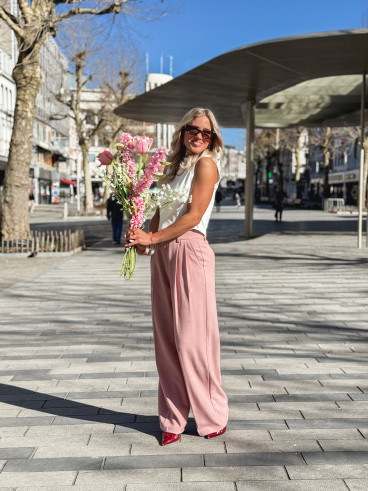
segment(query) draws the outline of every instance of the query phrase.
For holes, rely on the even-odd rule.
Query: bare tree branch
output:
[[[22,37],[24,36],[24,32],[22,28],[20,26],[16,17],[7,11],[2,7],[0,5],[0,17],[18,36]]]
[[[59,22],[74,16],[79,15],[87,15],[85,14],[94,15],[102,15],[112,13],[117,14],[121,12],[121,8],[123,4],[128,2],[130,0],[120,0],[111,4],[104,9],[80,8],[81,7],[74,8],[67,12],[63,14],[57,15],[55,18],[55,22]]]
[[[27,0],[18,0],[18,4],[21,11],[27,23],[30,23],[32,18],[32,10]]]

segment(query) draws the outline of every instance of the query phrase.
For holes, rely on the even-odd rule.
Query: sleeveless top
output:
[[[179,190],[183,192],[183,196],[160,209],[160,221],[158,230],[161,230],[173,224],[176,220],[187,212],[188,203],[191,203],[191,187],[194,176],[195,166],[190,169],[180,169],[178,174],[169,184],[172,190]],[[206,233],[208,225],[214,202],[215,193],[218,187],[220,178],[220,159],[214,159],[218,172],[218,178],[215,184],[211,200],[199,224],[190,230],[197,230],[206,236]],[[188,160],[184,159],[184,163]]]

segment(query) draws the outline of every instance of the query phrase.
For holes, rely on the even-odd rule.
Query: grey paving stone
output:
[[[315,440],[324,439],[331,439],[335,440],[339,439],[354,440],[364,440],[364,436],[362,434],[364,430],[353,429],[330,429],[318,428],[316,429],[308,428],[306,429],[300,429],[294,430],[290,429],[285,431],[283,430],[270,430],[270,434],[274,440],[289,440],[293,439],[300,440],[311,439]]]
[[[346,486],[343,480],[329,480],[296,480],[285,482],[279,482],[275,488],[275,481],[239,481],[236,483],[237,491],[275,491],[276,488],[279,491],[347,491]]]
[[[34,472],[44,472],[67,471],[94,470],[102,469],[103,458],[47,458],[45,459],[34,459],[30,460],[22,459],[17,459],[9,460],[2,471],[3,473]]]
[[[368,418],[338,418],[324,419],[317,419],[301,420],[297,419],[291,420],[287,420],[287,424],[290,429],[313,429],[317,428],[334,429],[340,428],[344,429],[355,428],[368,428]]]
[[[204,454],[205,467],[219,467],[250,466],[262,465],[267,466],[273,465],[277,466],[290,465],[299,465],[304,463],[301,454],[294,452],[264,452],[260,453],[243,453],[221,454]]]
[[[336,452],[332,451],[327,452],[303,452],[303,457],[308,465],[329,464],[339,465],[342,464],[368,464],[368,451],[340,451]]]
[[[287,402],[291,401],[295,402],[312,401],[335,401],[352,400],[347,394],[341,393],[322,393],[320,394],[277,394],[273,395],[274,399],[278,402]]]
[[[157,482],[161,484],[166,482],[173,483],[179,483],[181,479],[181,470],[178,468],[164,468],[160,469],[155,468],[151,469],[140,469],[138,473],[136,469],[92,471],[80,471],[75,482],[75,486],[77,489],[81,486],[89,486],[91,490],[96,486],[105,486],[105,489],[116,489],[115,486],[121,486],[127,483],[152,483]]]
[[[354,401],[368,401],[368,393],[361,393],[357,392],[359,393],[349,393],[349,397]]]
[[[345,464],[335,465],[325,464],[323,465],[315,465],[293,466],[287,466],[286,469],[291,480],[306,479],[336,479],[359,478],[368,478],[368,470],[365,465],[343,465]]]
[[[269,452],[267,453],[276,452],[293,452],[318,451],[322,451],[322,450],[319,444],[316,440],[285,440],[287,441],[279,440],[275,441],[263,440],[254,440],[238,437],[234,442],[231,436],[229,439],[225,441],[226,447],[226,453],[230,454],[233,453],[252,453]]]
[[[72,486],[72,485],[76,478],[77,473],[65,471],[66,472],[30,472],[8,473],[2,472],[0,475],[0,487],[11,487],[12,489],[17,488],[26,487],[30,485],[30,483],[37,483],[38,488],[50,486]]]
[[[260,394],[254,395],[249,394],[245,395],[228,395],[228,402],[231,403],[257,403],[270,402],[274,402],[274,399],[272,395],[264,395]]]
[[[263,379],[266,381],[272,380],[276,381],[278,380],[282,381],[295,380],[320,380],[329,379],[333,378],[328,374],[307,373],[303,374],[279,374],[263,375]]]
[[[202,483],[171,483],[147,483],[131,484],[127,484],[126,491],[234,491],[234,482]]]
[[[144,372],[110,372],[108,373],[84,373],[79,376],[79,379],[90,379],[111,378],[129,378],[144,377]]]
[[[368,488],[368,478],[364,479],[345,479],[345,482],[348,487],[349,491],[366,491]]]
[[[28,373],[30,374],[18,375],[15,376],[10,380],[15,381],[28,381],[49,380],[75,380],[79,377],[75,374],[56,374],[52,375],[48,374],[34,374]]]
[[[199,467],[203,466],[203,462],[202,455],[198,454],[182,454],[180,455],[167,455],[163,456],[159,455],[152,455],[121,457],[107,457],[104,466],[104,470],[135,469],[153,468],[192,467]]]
[[[6,427],[29,426],[48,426],[52,424],[54,417],[40,416],[42,417],[26,418],[28,417],[20,418],[0,418],[0,427]]]
[[[142,397],[157,397],[157,390],[143,390],[140,392],[141,396]]]
[[[274,466],[241,466],[237,467],[212,467],[182,468],[182,482],[212,482],[235,481],[260,480],[286,481],[289,479],[284,467]]]
[[[14,447],[12,448],[0,448],[0,459],[4,460],[13,459],[26,459],[30,458],[33,453],[35,449],[36,448],[28,447]],[[0,439],[0,446],[1,444],[2,443]]]
[[[254,429],[286,429],[287,427],[285,421],[276,419],[272,420],[244,420],[246,421],[238,420],[240,421],[230,420],[228,423],[227,427],[231,430]]]
[[[85,418],[75,418],[63,416],[56,416],[52,424],[53,426],[60,425],[78,425],[89,424],[93,423],[98,424],[104,423],[111,424],[117,424],[132,423],[135,419],[135,415],[131,414],[119,413],[115,412],[110,415],[99,415],[101,414],[87,416],[87,414]]]
[[[130,391],[110,391],[88,392],[72,392],[68,393],[66,399],[99,399],[118,398],[122,398],[139,397],[140,392],[139,390],[135,391]],[[151,392],[149,391],[141,391],[144,392]],[[157,396],[157,391],[155,391],[155,392]]]

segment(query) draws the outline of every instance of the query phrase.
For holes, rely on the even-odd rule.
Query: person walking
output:
[[[111,220],[112,228],[113,243],[117,245],[121,243],[121,236],[123,224],[123,217],[124,213],[122,205],[118,203],[113,196],[109,196],[111,197],[107,200],[107,216],[108,220]]]
[[[275,220],[280,222],[282,221],[283,203],[284,199],[284,195],[283,190],[277,187],[276,190],[274,198],[274,203],[273,205],[275,209]]]
[[[215,193],[215,197],[216,211],[219,212],[220,212],[221,204],[221,202],[223,198],[222,193],[220,189],[217,189]]]
[[[212,438],[225,433],[228,417],[228,406],[227,397],[221,386],[220,359],[220,345],[215,292],[215,256],[206,239],[206,232],[220,178],[220,164],[218,158],[222,152],[223,144],[218,125],[212,111],[196,107],[186,114],[174,133],[168,160],[172,163],[165,167],[165,175],[160,183],[168,183],[172,189],[185,192],[185,197],[157,210],[150,223],[148,234],[140,229],[128,229],[126,236],[126,247],[136,246],[139,254],[151,255],[151,290],[153,327],[157,370],[159,375],[158,402],[159,421],[162,432],[162,446],[178,441],[186,426],[190,408],[193,413],[199,435]]]
[[[239,192],[236,191],[234,194],[234,198],[236,203],[236,207],[239,208],[240,208],[241,204],[241,198]]]

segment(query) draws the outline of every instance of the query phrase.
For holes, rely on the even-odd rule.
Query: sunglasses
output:
[[[196,126],[188,125],[184,126],[184,130],[192,136],[194,137],[198,135],[199,133],[202,135],[202,139],[205,141],[211,140],[215,134],[215,132],[211,130],[206,129],[202,130]]]

